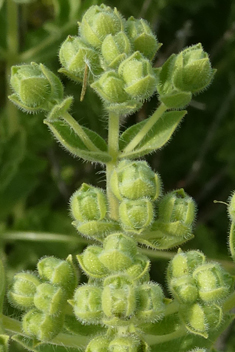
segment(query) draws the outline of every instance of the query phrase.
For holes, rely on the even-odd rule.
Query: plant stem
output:
[[[81,237],[78,237],[67,235],[53,233],[41,232],[19,231],[15,231],[11,232],[6,232],[2,234],[1,235],[1,240],[8,242],[11,241],[33,241],[46,242],[50,242],[75,243],[88,243],[88,240],[85,239]]]
[[[6,89],[7,97],[11,92],[9,82],[9,78],[11,70],[12,65],[14,65],[18,60],[19,43],[18,32],[18,5],[12,0],[7,0],[6,8],[7,8],[7,44],[6,67]],[[13,135],[17,131],[18,127],[18,111],[16,107],[11,103],[9,99],[7,99],[6,106],[7,115],[8,121],[8,134]]]
[[[167,109],[167,108],[162,102],[161,104],[156,110],[152,116],[150,117],[146,123],[142,128],[131,141],[128,145],[124,148],[123,153],[127,153],[133,150],[141,141],[145,136],[151,129],[154,125],[161,117],[163,114]]]
[[[97,147],[95,145],[83,129],[75,119],[67,112],[66,111],[63,115],[64,120],[67,122],[74,131],[77,135],[78,134],[82,141],[85,145],[90,151],[94,151],[96,152],[101,150]]]
[[[73,28],[75,23],[74,20],[73,20],[62,27],[56,31],[55,31],[37,45],[21,53],[20,58],[19,56],[20,61],[27,62],[34,58],[44,50],[49,47],[53,45],[56,41],[60,41],[69,30]]]
[[[235,307],[235,290],[225,301],[223,304],[223,310],[224,312],[228,312]]]
[[[232,222],[229,235],[229,248],[233,259],[235,262],[235,229],[234,222]]]
[[[106,188],[109,207],[109,212],[110,217],[114,220],[118,220],[118,201],[114,195],[113,194],[110,188],[110,176],[115,166],[116,168],[119,149],[119,115],[115,113],[110,113],[109,115],[108,138],[108,150],[109,154],[112,158],[112,161],[106,164]]]
[[[186,328],[182,326],[183,327],[180,327],[175,331],[172,333],[164,335],[149,335],[145,336],[145,339],[148,344],[151,345],[159,344],[170,341],[177,338],[182,337],[187,334],[187,332]]]

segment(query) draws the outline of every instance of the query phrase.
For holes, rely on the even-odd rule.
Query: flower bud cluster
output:
[[[11,72],[11,76],[10,83],[15,93],[8,98],[20,108],[27,112],[34,113],[42,110],[46,111],[50,111],[52,107],[62,101],[64,93],[62,84],[58,77],[54,74],[42,64],[39,65],[33,62],[31,64],[15,66],[12,67]]]
[[[69,36],[62,45],[59,54],[60,61],[63,67],[60,71],[72,79],[80,81],[87,81],[98,94],[104,102],[107,109],[111,111],[117,111],[122,114],[127,114],[139,108],[142,104],[143,100],[147,99],[155,92],[157,82],[155,73],[153,69],[151,61],[155,55],[160,45],[157,40],[146,21],[142,19],[139,20],[131,17],[126,21],[121,15],[116,8],[112,9],[108,6],[103,4],[91,6],[85,13],[79,26],[79,35],[73,37]]]
[[[147,351],[147,345],[135,335],[133,337],[133,331],[144,323],[156,321],[163,318],[165,308],[163,291],[159,285],[155,283],[149,282],[149,267],[150,263],[147,257],[139,253],[137,246],[137,242],[132,238],[124,233],[119,232],[108,235],[105,239],[102,246],[97,246],[93,245],[86,248],[82,254],[77,256],[80,265],[84,272],[90,279],[87,284],[78,287],[75,292],[73,299],[68,302],[73,306],[75,317],[84,324],[98,324],[118,330],[119,327],[126,327],[133,326],[134,330],[126,335],[119,336],[115,332],[112,337],[100,336],[91,341],[87,347],[86,351],[102,351],[101,347],[108,351],[143,351]]]
[[[37,267],[38,274],[31,272],[23,272],[15,275],[13,281],[12,286],[8,293],[8,299],[14,306],[26,312],[23,316],[22,323],[22,327],[25,334],[43,341],[48,341],[55,337],[61,330],[63,326],[66,305],[68,299],[72,297],[77,281],[75,270],[70,255],[66,260],[61,260],[54,257],[46,257],[40,260]]]
[[[179,313],[188,330],[205,336],[209,328],[210,329],[215,329],[222,323],[223,314],[221,306],[221,302],[224,301],[231,292],[234,281],[231,275],[226,272],[218,263],[207,262],[205,257],[200,251],[190,251],[185,253],[179,250],[178,254],[173,258],[169,265],[167,275],[169,288],[173,296],[179,302]]]
[[[161,195],[161,183],[160,176],[152,171],[151,169],[145,161],[136,161],[124,160],[119,163],[117,167],[113,172],[110,179],[110,187],[116,198],[120,201],[119,206],[119,218],[120,224],[125,232],[139,235],[151,225],[154,220],[154,201]]]
[[[177,55],[173,54],[164,64],[159,70],[159,80],[157,88],[160,100],[169,108],[182,108],[188,104],[192,98],[192,94],[198,93],[205,89],[211,82],[215,73],[215,70],[213,70],[207,53],[203,49],[200,43],[185,49]]]

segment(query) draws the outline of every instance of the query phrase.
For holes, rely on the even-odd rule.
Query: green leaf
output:
[[[80,137],[69,125],[66,120],[57,119],[50,121],[46,119],[43,123],[47,124],[50,129],[61,144],[70,152],[74,155],[81,158],[85,160],[98,162],[103,163],[109,162],[111,160],[111,156],[106,152],[107,148],[106,142],[96,133],[88,129],[89,128],[82,127],[83,132],[85,132],[87,136],[91,139],[94,144],[100,150],[94,151],[90,151],[85,145]]]
[[[137,158],[144,155],[151,153],[166,144],[179,124],[180,122],[187,112],[188,111],[183,110],[181,111],[173,111],[165,112],[159,120],[155,123],[151,129],[143,138],[136,147],[132,151],[128,152],[122,152],[119,158]],[[123,150],[131,141],[138,133],[139,131],[143,129],[148,120],[147,119],[127,129],[120,137],[120,150]]]

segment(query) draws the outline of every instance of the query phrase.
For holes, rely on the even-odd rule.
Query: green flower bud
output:
[[[233,192],[233,193],[229,200],[228,212],[231,220],[233,222],[235,222],[235,192]]]
[[[107,201],[103,191],[100,189],[83,183],[81,187],[73,194],[70,200],[70,206],[72,215],[74,219],[79,221],[84,222],[92,220],[101,220],[105,218],[107,211]]]
[[[98,80],[91,84],[91,86],[103,100],[107,103],[121,103],[125,102],[129,100],[129,96],[128,95],[125,91],[124,89],[125,83],[119,76],[115,71],[108,71],[104,73],[103,73]]]
[[[58,315],[62,312],[67,299],[68,298],[65,291],[60,287],[51,285],[53,284],[45,283],[41,283],[37,288],[37,290],[34,296],[34,303],[37,309],[44,312],[45,313],[51,315]]]
[[[47,111],[51,110],[51,105],[54,105],[59,102],[63,99],[63,87],[61,82],[57,76],[56,76],[42,64],[31,63],[30,65],[13,66],[11,70],[11,76],[10,83],[15,93],[10,96],[10,100],[24,110],[28,112],[36,112],[41,110],[45,110]]]
[[[126,26],[127,24],[127,31],[129,38],[131,38],[133,42],[134,50],[134,51],[138,51],[150,60],[152,60],[154,57],[158,49],[160,48],[161,44],[159,44],[149,25],[146,20],[140,19],[135,19],[134,17],[130,17],[127,21]]]
[[[201,252],[197,251],[190,251],[186,253],[185,253],[180,250],[178,252],[170,262],[168,268],[168,281],[169,283],[171,279],[177,278],[175,279],[179,278],[192,274],[196,268],[203,264],[204,264],[205,260],[206,260],[204,255]]]
[[[119,208],[119,213],[120,223],[125,231],[133,232],[139,234],[149,226],[153,222],[154,218],[154,211],[152,202],[149,199],[144,198],[136,200],[130,200],[126,199],[121,202]]]
[[[98,336],[96,337],[90,341],[86,348],[85,352],[107,352],[110,341],[106,336]]]
[[[79,25],[79,32],[81,36],[86,42],[90,44],[96,48],[100,48],[105,37],[110,34],[114,35],[122,30],[124,23],[119,13],[115,8],[114,10],[107,6],[103,4],[99,6],[95,5],[90,7],[83,16],[82,21]]]
[[[134,52],[133,54],[122,62],[119,67],[118,72],[120,76],[124,81],[126,83],[125,87],[125,91],[133,98],[141,101],[149,98],[154,92],[156,90],[157,80],[150,61],[142,56],[141,52]]]
[[[61,286],[67,293],[69,295],[73,292],[76,286],[77,282],[76,273],[72,263],[70,255],[67,260],[63,260],[53,257],[46,257],[40,260],[37,265],[38,271],[42,279],[47,280],[51,283],[55,285]]]
[[[8,293],[8,298],[11,304],[18,308],[25,310],[34,306],[34,296],[36,292],[38,284],[39,285],[40,285],[40,281],[33,273],[27,272],[23,272],[15,275],[13,279],[12,287]]]
[[[90,246],[85,249],[85,250],[82,255],[77,255],[77,259],[78,259],[80,265],[87,275],[88,275],[95,278],[102,278],[108,275],[109,271],[107,268],[100,259],[100,255],[103,253],[103,249],[101,247],[95,246]]]
[[[125,319],[133,315],[136,307],[136,293],[132,283],[127,277],[119,275],[114,275],[116,276],[111,276],[104,280],[104,288],[102,292],[102,309],[106,316],[110,318],[115,317],[121,318]]]
[[[10,336],[3,334],[1,334],[0,337],[0,352],[7,352],[9,351],[8,346],[8,344]]]
[[[198,298],[198,289],[196,285],[196,283],[192,277],[188,275],[172,280],[171,280],[169,284],[169,287],[173,295],[180,303],[185,304],[190,304],[195,303]]]
[[[192,226],[195,218],[196,208],[195,203],[193,199],[187,195],[183,189],[178,190],[174,191],[167,194],[159,201],[159,220],[166,222],[173,222],[180,221],[186,225]]]
[[[206,88],[211,82],[216,71],[212,69],[210,61],[207,53],[203,49],[200,43],[184,50],[176,56],[175,65],[173,76],[173,82],[175,87],[180,90],[184,91],[188,91],[193,93],[197,93]]]
[[[207,332],[208,328],[206,316],[202,305],[196,303],[190,306],[188,305],[189,304],[180,306],[180,316],[184,322],[185,326],[191,333],[195,333],[204,336],[206,339],[208,336]]]
[[[59,58],[62,65],[65,69],[59,70],[66,74],[71,78],[76,80],[83,81],[84,73],[87,64],[89,69],[89,73],[92,73],[89,76],[89,81],[92,82],[94,76],[100,75],[102,73],[102,69],[100,65],[99,54],[92,48],[84,42],[81,38],[68,36],[68,37],[63,43],[60,49],[59,54]]]
[[[75,227],[82,235],[92,239],[94,239],[98,241],[103,242],[104,238],[108,236],[111,232],[112,233],[122,230],[118,222],[114,221],[104,220],[103,221],[99,220],[93,220],[86,222],[82,223],[78,221],[75,221],[71,224],[75,226]]]
[[[101,51],[103,58],[110,68],[117,68],[121,61],[122,61],[129,55],[130,55],[132,50],[131,48],[131,44],[127,36],[124,32],[120,32],[115,35],[114,36],[110,34],[104,40],[102,44]]]
[[[140,254],[135,255],[134,264],[128,268],[126,272],[128,275],[132,280],[141,280],[145,281],[146,277],[147,279],[149,269],[150,267],[150,262],[148,258],[148,257],[145,256]]]
[[[163,302],[164,296],[163,292],[161,288],[158,284],[153,283],[149,282],[151,283],[146,283],[138,287],[138,296],[137,300],[138,304],[137,306],[136,317],[142,321],[148,322],[152,322],[161,319],[163,316],[165,308],[165,306]]]
[[[163,65],[161,68],[155,69],[155,73],[157,74],[158,78],[157,90],[159,95],[159,100],[169,108],[173,108],[175,109],[179,108],[183,108],[188,105],[192,98],[192,92],[186,92],[176,89],[172,81],[173,76],[175,68],[174,64],[175,64],[176,55],[174,53]]]
[[[116,338],[110,342],[108,351],[113,352],[148,352],[150,351],[149,347],[145,342],[140,340],[137,336],[129,335],[127,336],[120,336]]]
[[[95,286],[86,284],[86,285],[81,286],[76,290],[74,295],[74,299],[68,302],[73,306],[75,316],[84,323],[96,324],[99,323],[103,315],[101,300],[102,288]]]
[[[53,339],[61,330],[63,326],[64,317],[63,314],[60,315],[55,318],[55,316],[45,314],[41,312],[36,309],[33,309],[24,315],[22,323],[22,327],[25,334],[31,337],[34,337],[41,341],[49,341]]]
[[[217,263],[207,263],[209,264],[204,264],[195,269],[193,273],[193,277],[197,283],[200,298],[205,302],[215,302],[223,300],[228,296],[231,290],[233,284],[233,280],[232,276],[228,273]]]
[[[223,311],[221,307],[215,304],[212,304],[208,305],[204,305],[203,308],[205,315],[207,323],[208,329],[214,331],[212,330],[216,330],[221,324],[223,320]]]
[[[119,200],[123,200],[123,198],[127,198],[132,200],[136,200],[140,198],[147,197],[153,200],[157,199],[161,192],[161,181],[159,175],[154,173],[149,166],[145,161],[138,161],[122,160],[118,165],[111,175],[110,182],[110,186],[114,194]]]
[[[108,236],[105,240],[103,245],[104,249],[102,253],[99,256],[100,261],[102,262],[109,271],[120,271],[124,270],[128,268],[133,264],[135,256],[137,253],[137,246],[136,241],[125,235],[121,233],[116,233]]]

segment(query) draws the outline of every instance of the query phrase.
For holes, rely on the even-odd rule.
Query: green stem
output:
[[[235,260],[235,227],[234,222],[232,222],[230,231],[229,236],[229,245],[230,251],[234,262]]]
[[[182,337],[186,335],[187,333],[187,331],[185,327],[182,326],[172,333],[164,335],[146,335],[145,338],[146,342],[150,345],[160,344],[166,342]]]
[[[100,153],[100,149],[94,145],[94,144],[92,141],[83,129],[75,119],[67,112],[65,112],[62,117],[64,118],[64,119],[70,126],[74,131],[77,135],[78,134],[82,141],[89,150],[92,151],[96,152],[99,151]]]
[[[177,302],[175,301],[174,301],[170,303],[166,306],[165,315],[166,316],[173,314],[177,312],[178,312],[179,306]]]
[[[71,21],[56,31],[55,31],[50,35],[42,41],[38,45],[31,48],[22,53],[21,52],[20,58],[19,56],[20,61],[27,62],[34,58],[44,50],[53,45],[56,41],[60,41],[65,34],[71,30],[74,26],[75,21]]]
[[[109,115],[108,138],[108,151],[111,157],[112,157],[112,161],[106,164],[106,183],[107,195],[109,206],[109,214],[112,219],[117,220],[118,220],[118,201],[114,195],[113,194],[110,188],[110,176],[117,164],[118,155],[119,151],[119,115],[114,113],[110,113]]]
[[[56,345],[60,345],[66,347],[75,347],[77,348],[82,347],[87,344],[90,340],[90,337],[85,336],[81,335],[72,335],[68,334],[60,333],[52,340],[48,342],[51,344]],[[3,316],[3,321],[4,327],[5,329],[13,334],[20,334],[26,337],[28,337],[28,336],[22,333],[21,322],[18,321],[14,319],[10,318],[6,316]]]
[[[29,241],[50,242],[75,243],[88,243],[88,240],[78,236],[77,237],[73,236],[60,234],[43,232],[18,231],[14,231],[12,232],[6,232],[0,235],[1,240],[8,242],[11,241]]]
[[[19,30],[18,25],[18,5],[12,0],[8,0],[6,5],[7,11],[6,15],[7,17],[6,23],[7,21],[7,38],[6,73],[6,92],[7,96],[12,93],[9,84],[9,78],[11,71],[11,67],[18,61],[19,41],[18,34]],[[8,121],[8,131],[9,135],[13,135],[17,131],[18,127],[18,111],[16,107],[7,99],[6,106]]]
[[[161,117],[163,114],[167,109],[167,108],[162,102],[161,104],[154,113],[148,120],[141,130],[140,130],[127,146],[124,148],[123,153],[127,153],[132,151],[141,141],[145,136],[151,129],[154,125]]]

